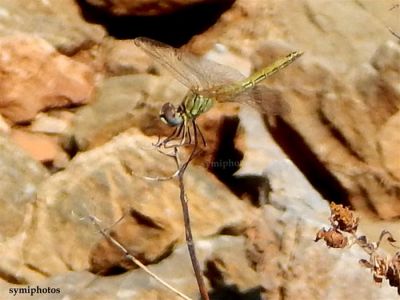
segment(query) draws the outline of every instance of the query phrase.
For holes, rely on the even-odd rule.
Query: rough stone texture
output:
[[[7,134],[9,133],[11,129],[9,124],[8,123],[2,115],[0,115],[0,133],[3,134]]]
[[[61,110],[59,111],[51,111],[44,113],[39,113],[31,123],[28,127],[30,131],[37,133],[51,134],[60,135],[66,134],[66,133],[70,126],[71,120],[75,114],[66,110]]]
[[[45,163],[56,161],[66,160],[66,155],[63,151],[60,146],[57,138],[48,136],[43,134],[35,133],[30,132],[16,129],[13,129],[10,135],[11,140],[17,145],[19,146],[33,158],[38,161]]]
[[[44,109],[65,106],[73,104],[81,104],[87,102],[94,87],[94,74],[92,70],[85,65],[74,61],[65,56],[58,54],[51,45],[42,39],[25,35],[16,35],[7,37],[0,39],[0,69],[1,73],[0,82],[0,92],[2,96],[0,103],[0,113],[13,122],[19,122],[28,121],[35,117],[38,112]]]
[[[2,169],[1,176],[1,182],[0,197],[2,204],[1,215],[1,224],[0,228],[2,238],[14,236],[22,225],[27,207],[35,200],[38,186],[46,177],[47,173],[46,169],[27,155],[6,137],[0,135],[1,147],[1,153],[0,157]]]
[[[132,40],[119,40],[108,38],[103,41],[102,46],[104,50],[105,67],[108,73],[114,75],[114,76],[131,74],[138,73],[145,73],[149,68],[149,66],[154,64],[150,57],[137,47]]]
[[[358,260],[369,257],[357,246],[344,249],[329,249],[322,243],[315,243],[314,239],[318,230],[323,227],[328,227],[329,210],[327,202],[316,192],[290,160],[286,159],[281,150],[273,143],[270,135],[260,130],[263,121],[253,112],[247,111],[241,114],[244,131],[244,156],[241,169],[237,176],[244,178],[248,176],[258,176],[267,178],[268,185],[260,188],[265,188],[264,192],[269,194],[268,201],[264,203],[259,214],[253,216],[253,225],[247,229],[247,241],[248,257],[261,277],[261,289],[263,293],[263,299],[281,299],[283,292],[285,299],[343,299],[355,297],[362,299],[397,299],[397,291],[385,283],[382,288],[376,286],[369,271],[359,265]],[[265,168],[261,168],[260,161]]]
[[[395,112],[400,100],[400,94],[396,89],[395,80],[386,80],[383,74],[388,73],[391,78],[398,76],[400,78],[400,67],[396,53],[400,53],[400,47],[389,43],[381,47],[391,50],[378,50],[377,54],[385,51],[391,53],[380,59],[391,61],[387,65],[395,66],[388,72],[389,68],[384,68],[380,71],[373,67],[375,60],[381,60],[376,57],[372,57],[370,66],[365,64],[355,71],[360,75],[354,77],[354,86],[348,85],[337,77],[325,60],[315,61],[306,57],[286,71],[283,79],[290,88],[280,90],[291,107],[293,111],[286,120],[302,138],[325,167],[333,173],[349,193],[349,200],[356,208],[367,209],[372,206],[379,216],[385,218],[397,217],[400,213],[396,191],[399,187],[399,182],[387,170],[383,162],[390,160],[391,164],[395,164],[388,151],[388,145],[396,142],[393,135],[389,137],[391,124],[390,119]]]
[[[100,237],[90,223],[82,219],[91,215],[99,219],[105,227],[110,227],[114,230],[113,224],[123,216],[123,223],[115,227],[116,234],[124,245],[146,261],[153,261],[167,254],[175,244],[183,239],[182,215],[179,200],[179,192],[176,181],[156,182],[146,180],[137,176],[168,176],[175,172],[173,160],[169,159],[152,148],[151,144],[153,140],[135,133],[121,135],[103,146],[77,156],[71,162],[65,170],[54,175],[41,185],[38,195],[31,230],[29,230],[24,248],[24,263],[39,271],[37,277],[25,278],[29,281],[40,278],[39,274],[57,274],[70,270],[81,270],[89,268],[89,256],[93,255],[96,270],[99,270],[100,254],[105,254],[104,261],[111,261],[115,266],[120,265],[120,256],[102,251],[107,245],[98,245]],[[247,205],[237,199],[220,183],[206,174],[204,170],[195,167],[189,169],[185,181],[191,214],[194,235],[199,238],[213,235],[224,230],[240,231],[245,227],[249,209]],[[104,269],[111,269],[111,265],[105,262]],[[143,243],[137,243],[141,240],[148,240]]]
[[[256,296],[260,293],[260,278],[258,273],[251,268],[245,253],[245,246],[241,238],[235,237],[222,237],[211,254],[205,261],[205,275],[208,279],[212,288],[211,293],[216,297],[223,299],[234,296],[246,298],[252,294]]]
[[[392,175],[396,177],[397,180],[400,180],[400,159],[398,150],[400,149],[400,137],[399,133],[400,123],[400,112],[396,112],[386,123],[385,126],[381,129],[379,137],[380,137],[379,144],[382,154],[383,160],[383,164]]]
[[[199,297],[183,239],[183,228],[177,187],[175,181],[149,182],[139,176],[167,176],[174,172],[173,162],[155,151],[150,144],[156,141],[155,135],[167,133],[157,118],[160,105],[168,100],[178,104],[186,90],[171,80],[129,41],[119,41],[109,38],[99,46],[105,31],[83,21],[73,0],[22,1],[3,0],[0,6],[0,41],[20,41],[20,32],[31,36],[26,43],[32,46],[18,60],[26,65],[12,64],[17,75],[33,75],[24,81],[7,82],[12,75],[2,76],[2,99],[10,91],[21,89],[20,99],[38,98],[49,78],[33,73],[30,67],[55,69],[60,66],[52,60],[56,53],[43,39],[62,52],[81,62],[55,76],[64,84],[75,78],[76,67],[100,73],[97,92],[86,107],[56,114],[52,109],[35,117],[31,124],[20,129],[64,138],[59,140],[74,158],[52,175],[24,154],[5,137],[0,137],[1,182],[0,291],[1,299],[15,299],[9,292],[9,287],[60,287],[61,293],[35,296],[17,295],[24,299],[178,299],[142,271],[124,260],[118,251],[107,243],[86,218],[91,214],[134,254],[170,283],[195,299]],[[326,168],[349,194],[352,206],[388,219],[399,215],[398,115],[399,101],[399,40],[388,31],[387,26],[399,33],[399,10],[388,0],[313,1],[309,0],[255,1],[238,0],[211,28],[193,38],[189,45],[194,51],[208,56],[248,74],[251,68],[258,69],[292,50],[306,51],[301,59],[266,81],[291,104],[291,114],[271,130],[278,139],[282,123],[291,128],[285,142],[300,139],[322,167]],[[396,290],[384,284],[382,288],[376,287],[368,270],[359,266],[357,260],[367,257],[356,248],[337,250],[313,242],[316,231],[329,222],[327,204],[272,141],[257,113],[247,107],[241,110],[239,128],[235,107],[221,104],[197,120],[209,143],[206,149],[211,152],[198,157],[197,164],[189,169],[185,178],[198,254],[212,295],[218,299],[259,299],[261,290],[266,299],[342,299],[358,297],[364,299],[397,299]],[[202,167],[220,171],[226,162],[239,169],[231,179],[228,169],[220,173],[236,194],[252,201],[253,207],[240,201]],[[398,240],[399,224],[394,221],[377,222],[373,219],[365,228],[379,232],[388,228]],[[247,259],[243,253],[243,237],[224,236],[220,232],[240,235],[248,222],[253,224],[247,231]],[[45,107],[27,101],[20,104],[31,113],[29,120]],[[69,85],[60,95],[84,100],[75,94],[79,89],[74,85]],[[18,55],[23,47],[19,44],[11,50],[2,49],[1,57]],[[9,134],[15,130],[7,119],[0,126],[0,131]],[[104,277],[97,274],[119,272],[123,274]],[[128,75],[147,71],[159,75]],[[294,143],[292,151],[297,153],[302,148]],[[146,139],[142,133],[155,136]],[[1,114],[13,113],[9,108]],[[299,157],[307,165],[307,157]],[[308,171],[316,172],[313,164]],[[241,152],[233,148],[234,141]],[[250,261],[254,270],[247,269]],[[238,138],[232,141],[237,129]],[[361,226],[367,217],[362,215]],[[137,128],[124,133],[130,127]]]
[[[33,204],[35,201],[38,187],[42,181],[46,179],[48,173],[45,168],[22,151],[8,138],[0,135],[0,164],[1,168],[0,179],[0,251],[1,260],[0,263],[1,277],[9,282],[18,283],[24,282],[23,276],[19,275],[25,272],[30,272],[29,268],[25,268],[22,263],[23,257],[22,246],[26,238],[26,232],[29,226],[32,215]]]
[[[367,259],[367,255],[359,248],[355,247],[348,249],[329,249],[322,243],[313,242],[317,231],[328,223],[329,212],[327,208],[323,209],[310,202],[323,201],[320,197],[304,187],[303,184],[308,185],[300,173],[295,172],[288,162],[277,163],[266,170],[266,174],[269,178],[273,178],[271,185],[273,192],[271,196],[271,205],[264,206],[264,217],[259,219],[249,233],[249,240],[253,239],[254,241],[249,248],[257,269],[262,275],[263,286],[266,291],[263,299],[279,299],[283,290],[287,299],[345,299],[355,296],[364,299],[394,299],[398,298],[396,290],[386,283],[380,288],[374,284],[370,272],[359,265],[358,260]],[[321,223],[322,216],[327,220]],[[270,274],[277,274],[272,278]]]
[[[60,287],[61,293],[34,295],[18,294],[18,299],[50,299],[55,300],[68,298],[72,300],[91,299],[95,300],[116,299],[133,299],[137,300],[160,299],[175,300],[182,299],[165,288],[140,269],[136,269],[117,276],[97,276],[88,272],[69,272],[38,283],[40,287]],[[202,266],[208,261],[218,262],[218,267],[221,272],[220,283],[231,284],[233,278],[239,278],[240,285],[232,284],[230,289],[218,289],[211,290],[211,294],[220,297],[215,299],[227,299],[226,296],[241,297],[252,296],[258,298],[260,282],[259,278],[247,263],[245,256],[245,245],[243,237],[221,236],[215,238],[197,240],[196,245],[199,260]],[[159,263],[148,266],[150,270],[193,299],[199,299],[198,292],[186,246],[181,245],[175,249],[171,255]],[[16,298],[8,293],[9,288],[27,287],[27,285],[20,285],[10,284],[0,280],[0,293],[5,300]],[[236,256],[230,257],[228,249],[234,249],[231,254]],[[227,272],[225,268],[237,270],[234,272]]]
[[[36,1],[14,0],[2,0],[0,5],[1,9],[0,25],[0,36],[13,36],[19,33],[24,33],[45,39],[60,51],[65,54],[72,54],[78,51],[89,47],[100,42],[104,36],[105,32],[103,28],[97,25],[93,25],[83,21],[78,7],[75,0],[54,0]]]
[[[306,53],[296,62],[284,71],[268,79],[267,83],[280,90],[283,96],[291,106],[291,114],[285,119],[296,136],[280,136],[285,142],[300,138],[317,158],[319,164],[334,176],[348,193],[348,200],[358,209],[377,213],[379,217],[387,219],[399,216],[400,212],[398,197],[399,182],[395,174],[396,164],[396,129],[389,129],[396,121],[389,121],[399,108],[400,95],[398,83],[400,77],[399,50],[398,39],[389,32],[388,27],[400,33],[399,10],[389,1],[344,1],[315,1],[301,0],[294,3],[287,1],[236,1],[232,8],[223,14],[218,23],[206,32],[193,38],[190,44],[192,51],[203,53],[216,41],[252,59],[255,69],[259,69],[272,61],[274,57],[296,50],[301,50]],[[254,26],[254,20],[264,20],[264,25]],[[316,172],[310,168],[302,171],[310,173]],[[291,148],[301,148],[298,144]]]
[[[84,0],[87,2],[106,11],[111,14],[118,15],[125,15],[148,16],[162,15],[174,12],[183,8],[196,4],[218,2],[226,2],[226,0],[192,0],[188,1],[182,0],[166,0],[162,1],[152,0],[130,1],[122,0],[114,0],[110,1],[100,0]]]
[[[164,102],[168,101],[179,103],[186,92],[180,85],[173,81],[158,76],[142,74],[132,75],[116,76],[105,80],[97,89],[94,99],[95,100],[93,105],[81,108],[77,113],[73,121],[73,125],[70,133],[74,136],[78,146],[81,150],[89,149],[102,144],[119,133],[133,126],[140,128],[149,135],[162,133],[161,128],[166,133],[167,126],[160,121],[158,116],[160,108]],[[98,120],[103,120],[99,124]]]
[[[204,53],[204,50],[211,48],[216,41],[228,47],[233,49],[247,57],[267,41],[284,41],[291,44],[295,49],[305,51],[307,55],[315,57],[319,56],[329,58],[330,65],[346,73],[352,66],[357,66],[369,60],[379,46],[389,40],[397,40],[388,30],[387,25],[396,32],[400,31],[398,19],[399,15],[399,9],[388,10],[394,6],[390,0],[377,1],[373,0],[359,0],[339,1],[325,0],[321,1],[305,0],[294,1],[289,0],[275,1],[255,1],[237,0],[232,7],[223,14],[215,25],[204,33],[196,36],[192,39],[190,44],[193,51]]]

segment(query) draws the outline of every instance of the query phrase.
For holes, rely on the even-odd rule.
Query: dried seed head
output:
[[[332,227],[339,230],[350,233],[355,233],[357,229],[359,220],[359,218],[355,217],[350,209],[345,207],[342,205],[338,205],[332,202],[331,201],[330,207],[331,211],[331,215],[330,220]]]
[[[346,247],[348,243],[348,239],[340,232],[332,228],[326,231],[323,227],[317,233],[315,241],[319,241],[320,239],[324,239],[328,247],[337,248],[342,248]]]
[[[389,281],[389,283],[390,285],[398,288],[398,292],[400,295],[400,252],[397,252],[392,259],[389,264],[389,267],[386,276]]]

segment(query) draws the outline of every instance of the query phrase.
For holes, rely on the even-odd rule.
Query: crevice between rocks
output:
[[[219,131],[217,134],[219,141],[218,149],[214,154],[213,160],[210,164],[209,170],[237,196],[240,198],[247,198],[254,206],[259,206],[259,199],[260,189],[264,188],[267,180],[261,176],[252,175],[244,176],[235,176],[234,173],[239,170],[241,162],[244,156],[242,152],[235,148],[235,139],[240,121],[238,117],[230,117],[224,119]]]
[[[26,284],[29,282],[24,279],[19,278],[16,276],[5,271],[0,269],[0,278],[9,283],[16,284]]]
[[[275,141],[305,176],[310,183],[326,200],[350,206],[349,196],[346,190],[328,169],[323,164],[307,145],[301,136],[294,129],[278,117],[276,126],[269,128],[271,134]],[[235,176],[234,174],[240,167],[240,163],[243,158],[243,154],[235,148],[234,141],[237,131],[240,119],[232,119],[224,122],[219,133],[217,134],[220,139],[219,147],[215,154],[214,159],[209,170],[221,181],[228,186],[234,194],[241,198],[247,197],[255,207],[260,205],[259,201],[260,191],[268,187],[268,183],[265,178],[258,176]],[[226,167],[222,167],[224,162]],[[234,162],[229,164],[228,162]]]
[[[322,195],[324,199],[349,206],[351,206],[348,193],[342,185],[317,157],[315,153],[313,153],[299,133],[283,120],[278,117],[276,126],[269,128],[271,134],[275,141],[303,174],[314,188]]]

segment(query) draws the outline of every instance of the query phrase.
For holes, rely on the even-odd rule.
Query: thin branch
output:
[[[176,172],[169,176],[163,177],[152,177],[148,176],[138,175],[133,172],[131,172],[131,175],[135,176],[145,180],[152,181],[168,181],[178,176],[180,171],[178,169]]]
[[[208,294],[204,280],[199,262],[197,258],[194,241],[192,236],[190,216],[188,204],[188,200],[185,192],[184,179],[184,175],[187,168],[189,164],[196,154],[198,142],[197,141],[197,134],[195,128],[194,139],[194,144],[193,149],[185,163],[181,164],[179,156],[178,146],[174,148],[174,158],[177,168],[178,172],[178,178],[180,193],[180,198],[184,221],[185,233],[185,237],[188,250],[197,282],[200,294],[203,300],[209,300]]]
[[[101,227],[97,219],[93,216],[89,216],[90,221],[94,224],[96,228],[103,236],[123,253],[127,259],[128,259],[134,263],[140,268],[148,274],[165,287],[179,296],[183,299],[188,300],[192,300],[194,299],[190,298],[170,285],[158,276],[149,270],[148,268],[132,255],[130,254],[128,250],[110,235],[106,230]]]
[[[396,38],[400,39],[400,35],[395,32],[389,27],[387,27],[391,34],[395,36]]]
[[[185,228],[185,236],[188,249],[196,279],[197,280],[199,289],[202,299],[209,300],[207,291],[201,269],[200,265],[197,258],[196,253],[195,247],[192,235],[190,217],[188,205],[188,200],[186,196],[184,187],[183,176],[184,172],[180,172],[178,177],[180,190],[180,198],[184,220]]]
[[[173,138],[175,132],[164,140],[158,139],[157,143],[153,144],[160,153],[174,159],[177,170],[174,174],[166,177],[157,177],[139,176],[130,170],[131,174],[143,179],[153,181],[163,181],[170,180],[176,177],[178,178],[180,193],[180,198],[184,221],[186,243],[199,290],[201,296],[203,300],[209,300],[208,294],[200,265],[196,255],[196,252],[191,229],[191,224],[187,197],[185,191],[184,180],[184,176],[186,169],[197,153],[198,141],[199,134],[204,144],[206,144],[200,130],[194,120],[190,122],[193,129],[194,144],[190,144],[193,148],[187,160],[183,163],[181,162],[179,150],[187,144],[183,143],[180,143],[172,145],[167,145]],[[177,135],[181,136],[182,140],[186,138],[187,133],[189,132],[189,139],[191,143],[190,128],[186,132],[186,128],[183,128],[183,138],[179,130]],[[160,149],[162,147],[165,149],[172,149],[174,153],[167,153]]]

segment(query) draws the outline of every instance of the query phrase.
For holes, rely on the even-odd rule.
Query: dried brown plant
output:
[[[400,248],[394,244],[396,241],[391,233],[383,229],[377,243],[369,242],[365,235],[357,236],[357,230],[359,222],[359,218],[354,216],[354,214],[350,209],[338,204],[332,203],[330,205],[331,212],[330,221],[330,229],[321,228],[317,233],[315,241],[323,239],[328,247],[337,248],[344,248],[356,244],[368,254],[369,259],[360,259],[359,263],[366,268],[371,270],[375,283],[382,283],[384,279],[389,281],[390,286],[396,287],[400,296],[400,251],[398,251],[392,256],[387,254],[383,254],[378,251],[381,244],[384,239],[394,248]],[[348,241],[354,241],[351,243]]]

